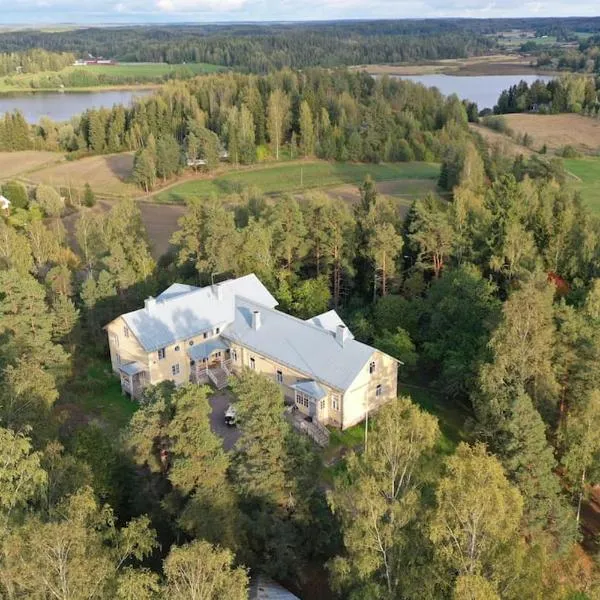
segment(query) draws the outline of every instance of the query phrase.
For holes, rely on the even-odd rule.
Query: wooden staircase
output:
[[[218,367],[207,370],[209,379],[218,390],[224,389],[228,384],[228,380],[230,373],[226,368],[222,367]]]

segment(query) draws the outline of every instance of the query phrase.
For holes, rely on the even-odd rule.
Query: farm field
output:
[[[87,157],[76,161],[64,161],[59,164],[40,169],[30,173],[26,177],[28,181],[36,184],[43,183],[59,187],[71,186],[75,188],[82,189],[87,182],[98,194],[119,196],[130,195],[139,195],[140,191],[134,184],[128,182],[133,166],[133,153],[121,153],[119,154]]]
[[[65,90],[74,89],[79,90],[89,88],[93,89],[159,83],[164,79],[176,74],[180,79],[206,73],[212,73],[224,70],[221,66],[204,63],[174,64],[160,63],[123,63],[111,66],[94,65],[80,66],[70,66],[60,71],[50,71],[38,73],[15,75],[0,78],[0,92],[5,92],[29,90],[55,90],[60,87],[61,81],[65,82]],[[75,78],[74,73],[81,73],[81,78]]]
[[[508,126],[517,134],[529,134],[533,139],[532,147],[537,150],[545,144],[549,151],[554,151],[567,145],[571,145],[582,153],[594,153],[600,150],[600,120],[573,114],[545,115],[529,114],[509,114],[503,115]]]
[[[268,166],[228,172],[211,179],[201,179],[185,182],[157,194],[154,199],[158,202],[169,203],[180,203],[190,198],[205,198],[215,194],[221,195],[235,193],[247,187],[256,187],[266,194],[283,193],[298,193],[308,189],[325,188],[338,188],[342,186],[355,186],[361,183],[369,173],[376,182],[395,181],[395,185],[388,194],[411,200],[435,189],[439,173],[439,165],[431,163],[410,163],[378,164],[333,163],[321,161],[312,161]],[[340,192],[343,196],[345,187]]]
[[[28,171],[40,168],[47,165],[61,161],[64,154],[44,151],[20,151],[18,152],[0,152],[0,180],[4,180],[16,177],[27,173]]]
[[[587,157],[575,159],[564,159],[565,168],[579,180],[574,183],[575,187],[580,190],[582,198],[589,207],[591,211],[596,214],[600,214],[600,157]]]
[[[515,142],[515,141],[506,135],[493,130],[484,126],[471,123],[469,127],[472,131],[480,134],[489,145],[493,147],[499,147],[503,153],[513,157],[520,155],[529,156],[533,154],[533,150]]]

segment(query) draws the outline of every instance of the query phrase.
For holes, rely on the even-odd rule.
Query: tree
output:
[[[345,549],[344,555],[335,558],[331,565],[335,586],[340,591],[356,590],[356,598],[367,596],[366,589],[372,590],[367,597],[391,599],[402,597],[413,569],[407,553],[411,553],[409,528],[420,512],[420,488],[425,478],[426,467],[439,434],[436,419],[416,406],[407,398],[401,398],[381,408],[370,436],[370,442],[362,456],[351,453],[347,460],[347,472],[336,478],[330,500],[334,513],[340,518]]]
[[[424,269],[432,269],[435,277],[439,278],[452,248],[454,233],[449,220],[447,206],[440,200],[430,195],[423,201],[414,204],[414,217],[410,225],[409,239],[417,252],[417,265]]]
[[[26,236],[18,232],[12,227],[0,219],[0,269],[14,269],[21,274],[24,274],[33,271],[33,259],[30,245]]]
[[[375,280],[374,289],[374,297],[376,296],[377,288],[376,281],[378,272],[381,278],[381,292],[384,297],[387,293],[387,282],[389,277],[395,273],[396,267],[396,260],[402,249],[403,245],[403,239],[397,232],[393,224],[389,223],[379,223],[374,225],[370,233],[369,254],[374,263],[375,268],[374,275]]]
[[[522,513],[522,499],[518,491],[507,481],[499,461],[488,453],[482,443],[471,446],[461,443],[454,454],[446,460],[446,474],[439,482],[436,493],[436,505],[429,528],[429,536],[435,547],[438,560],[448,569],[447,573],[470,577],[483,576],[492,586],[494,593],[498,593],[496,576],[503,574],[503,564],[512,549],[521,545],[518,529]]]
[[[303,100],[300,106],[299,128],[300,132],[300,150],[303,156],[306,157],[313,156],[315,151],[315,132],[312,112],[310,107],[306,100]]]
[[[45,214],[51,217],[58,217],[61,215],[64,205],[63,201],[57,191],[52,187],[41,183],[36,189],[36,201],[42,209]]]
[[[277,87],[269,96],[267,111],[267,128],[272,146],[274,147],[276,159],[279,160],[279,154],[280,148],[284,141],[290,117],[290,100],[286,93]]]
[[[166,579],[165,590],[165,596],[173,600],[219,600],[226,598],[233,600],[246,600],[248,593],[248,576],[246,570],[242,567],[234,567],[234,555],[229,551],[213,547],[208,542],[197,540],[183,546],[173,546],[168,556],[164,562],[164,571]]]
[[[373,345],[378,349],[401,361],[406,368],[410,369],[415,367],[418,357],[415,346],[408,333],[403,328],[397,328],[395,332],[385,330],[375,338]]]
[[[165,181],[172,176],[178,173],[180,168],[180,146],[172,135],[162,135],[158,140],[156,147],[156,174]]]
[[[95,195],[89,183],[85,182],[84,191],[83,202],[86,207],[93,207],[96,202]]]
[[[291,196],[283,196],[270,210],[267,216],[267,221],[273,232],[273,249],[276,259],[282,263],[284,268],[289,272],[298,268],[298,261],[304,256],[306,249],[305,239],[306,235],[306,228],[298,201]]]
[[[156,543],[147,517],[138,517],[119,530],[115,527],[112,511],[107,507],[99,507],[90,488],[84,488],[63,502],[46,523],[36,516],[32,517],[21,527],[13,531],[4,544],[5,580],[15,592],[26,597],[53,597],[59,600],[99,599],[107,597],[116,584],[119,572],[127,560],[140,560],[151,553]]]
[[[151,154],[150,151],[144,148],[139,150],[136,154],[134,158],[133,177],[136,183],[148,193],[154,187],[156,174],[156,167],[154,158]]]
[[[10,201],[13,208],[27,208],[29,201],[28,193],[26,188],[22,183],[15,181],[10,181],[2,185],[2,194]]]
[[[82,210],[75,225],[75,236],[84,264],[90,274],[106,249],[104,241],[103,223],[102,217],[90,211]]]

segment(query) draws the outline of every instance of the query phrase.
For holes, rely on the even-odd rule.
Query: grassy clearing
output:
[[[78,367],[78,375],[70,381],[68,387],[61,396],[61,401],[57,409],[67,409],[70,420],[83,422],[96,421],[100,426],[116,433],[124,428],[129,422],[132,416],[138,408],[138,404],[122,394],[119,380],[111,371],[110,363],[94,359],[89,362]]]
[[[43,183],[57,187],[72,187],[76,189],[83,189],[85,183],[89,183],[94,191],[101,195],[134,196],[139,195],[140,191],[133,183],[129,183],[133,166],[133,153],[118,153],[120,154],[93,156],[73,161],[67,161],[31,172],[26,178],[34,184]]]
[[[566,169],[578,179],[573,183],[574,187],[580,191],[582,198],[593,213],[600,214],[600,157],[587,157],[575,159],[565,159],[564,164]]]
[[[160,83],[163,79],[174,78],[188,78],[201,74],[212,73],[224,70],[221,66],[204,63],[174,64],[158,63],[123,63],[116,65],[106,65],[70,66],[58,71],[49,71],[40,73],[13,75],[0,78],[0,92],[7,92],[29,90],[55,90],[64,85],[65,89],[108,88],[153,83]]]
[[[35,170],[47,165],[61,161],[64,155],[60,153],[41,151],[20,151],[16,152],[0,152],[0,180],[5,180],[23,175],[30,171]]]
[[[439,165],[430,163],[402,163],[373,165],[349,163],[333,163],[321,161],[310,161],[266,166],[243,170],[231,171],[216,177],[185,182],[155,196],[156,201],[166,203],[180,203],[191,198],[207,198],[211,196],[235,193],[249,187],[256,187],[267,194],[300,192],[309,189],[334,187],[348,184],[359,185],[369,173],[375,181],[406,180],[414,190],[414,180],[425,180],[435,184],[439,175]]]

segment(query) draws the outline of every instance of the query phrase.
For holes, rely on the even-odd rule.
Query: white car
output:
[[[225,412],[225,423],[230,426],[235,426],[236,424],[236,418],[237,416],[236,411],[234,406],[230,404],[227,408]]]

